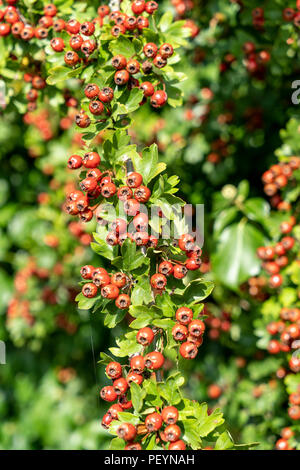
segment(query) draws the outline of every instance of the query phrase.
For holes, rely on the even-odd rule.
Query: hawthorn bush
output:
[[[2,413],[6,424],[0,444],[4,448],[104,448],[107,434],[94,425],[100,411],[89,402],[85,408],[81,396],[92,395],[93,374],[84,369],[94,360],[90,352],[89,335],[100,350],[110,346],[110,354],[101,353],[101,397],[109,401],[119,400],[107,410],[101,401],[102,423],[114,437],[109,445],[113,449],[249,448],[233,442],[258,442],[261,449],[299,448],[299,162],[299,116],[291,98],[297,74],[299,12],[297,2],[260,2],[257,8],[249,1],[192,2],[188,1],[140,2],[121,1],[99,6],[98,2],[54,2],[22,0],[1,6],[1,86],[4,111],[1,159],[3,166],[1,218],[3,241],[1,245],[1,277],[6,292],[2,300],[7,317],[4,338],[14,342],[14,364],[6,366]],[[183,206],[185,201],[205,204],[205,237],[202,256],[189,237],[180,238],[179,247],[156,236],[149,240],[147,216],[137,213],[140,204],[157,207],[168,217],[168,204]],[[44,429],[38,406],[44,407],[46,385],[70,405],[58,415],[63,430],[60,436]],[[28,397],[29,378],[14,379],[14,368],[19,369],[24,348],[35,367],[27,374],[38,387],[34,394],[39,397],[37,405]],[[4,400],[16,382],[18,386],[10,410]],[[159,232],[160,212],[150,226]],[[80,295],[77,283],[80,266],[83,280]],[[17,408],[26,395],[26,414]],[[34,423],[32,433],[25,432],[26,422]],[[166,175],[166,165],[181,178]],[[107,206],[117,209],[110,218]],[[69,412],[78,407],[82,416]],[[228,433],[219,407],[226,417]],[[123,221],[128,215],[130,228]],[[50,352],[58,348],[54,359]]]

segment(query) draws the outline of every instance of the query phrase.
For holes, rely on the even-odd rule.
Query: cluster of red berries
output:
[[[288,162],[281,162],[277,164],[271,166],[270,169],[263,173],[262,178],[264,185],[264,190],[267,195],[272,198],[271,201],[272,205],[279,210],[290,210],[291,206],[288,202],[282,201],[280,195],[277,193],[288,185],[289,182],[293,182],[294,178],[293,176],[293,172],[300,168],[300,157],[292,156]]]
[[[290,445],[289,440],[293,438],[295,434],[293,430],[289,427],[286,427],[282,429],[281,434],[281,438],[277,440],[276,445],[276,449],[279,450],[291,450],[294,448]]]
[[[283,281],[283,278],[280,272],[283,269],[289,264],[288,252],[292,249],[295,243],[295,239],[290,236],[285,236],[274,246],[258,247],[257,254],[260,259],[263,260],[262,266],[265,271],[270,275],[269,283],[269,287],[273,288],[277,288],[281,286]],[[288,224],[290,228],[290,223],[288,223]]]
[[[172,329],[172,335],[175,341],[181,342],[179,350],[180,355],[185,359],[193,359],[197,356],[198,352],[198,348],[202,345],[203,341],[203,336],[205,329],[205,325],[203,321],[199,319],[193,319],[193,312],[190,308],[186,307],[181,307],[177,309],[176,314],[175,315],[177,322]]]
[[[189,234],[183,234],[179,239],[178,244],[179,248],[184,252],[187,257],[186,262],[181,262],[169,260],[165,260],[161,262],[158,266],[158,273],[152,275],[150,282],[152,287],[160,293],[163,292],[167,284],[167,277],[173,275],[175,279],[183,279],[186,275],[189,270],[193,271],[199,269],[201,265],[201,257],[202,251],[200,247],[196,244],[193,236]]]
[[[248,72],[253,76],[258,79],[264,79],[265,75],[266,68],[266,64],[270,61],[271,57],[270,53],[265,50],[256,51],[256,47],[254,43],[250,41],[246,41],[243,46],[243,50],[245,55],[245,65]]]
[[[248,288],[249,295],[257,300],[262,302],[266,300],[268,296],[268,295],[265,289],[267,285],[267,279],[263,276],[255,276],[257,277],[252,277],[248,279],[248,281],[246,285],[241,286],[242,289],[247,290]]]
[[[0,23],[0,36],[7,36],[11,34],[16,38],[26,41],[30,41],[32,38],[43,39],[47,38],[49,30],[52,26],[55,30],[55,24],[63,20],[56,19],[52,18],[57,14],[57,9],[55,5],[49,4],[44,7],[44,15],[39,20],[39,26],[34,26],[28,22],[20,13],[17,7],[13,6],[17,1],[12,2],[11,0],[8,0],[9,5],[4,10],[0,10],[0,20],[4,20],[4,22]]]
[[[39,95],[39,91],[45,88],[46,87],[46,83],[44,79],[39,75],[31,76],[33,75],[29,73],[25,73],[24,76],[24,81],[27,83],[31,83],[31,88],[26,94],[26,99],[28,102],[28,111],[33,111],[36,109],[37,105],[37,100]]]
[[[177,423],[179,417],[179,413],[177,408],[173,406],[168,406],[147,415],[144,422],[136,426],[130,423],[120,423],[116,430],[118,437],[126,441],[125,450],[142,450],[141,444],[135,439],[140,436],[149,435],[153,433],[157,433],[157,442],[161,441],[167,443],[169,443],[168,450],[185,450],[186,446],[183,440],[181,438],[181,430]],[[119,405],[113,405],[104,417],[102,423],[104,427],[107,427],[110,422],[118,417],[118,412],[120,412]]]
[[[109,275],[105,269],[100,267],[96,268],[90,265],[86,265],[81,268],[81,275],[83,279],[92,281],[84,284],[82,290],[83,295],[88,298],[92,298],[96,296],[99,288],[101,291],[101,296],[106,299],[111,300],[115,300],[115,305],[120,309],[128,309],[131,303],[129,295],[125,293],[120,293],[120,289],[130,290],[132,282],[125,273],[119,272]]]
[[[293,8],[288,7],[284,9],[282,15],[284,20],[288,22],[293,22],[296,27],[300,27],[300,1],[298,0],[296,0],[296,6],[297,10],[296,10]]]
[[[209,338],[213,340],[217,340],[220,336],[222,332],[227,332],[230,330],[231,326],[231,317],[229,313],[224,311],[222,311],[218,317],[214,315],[205,308],[203,313],[208,315],[206,319],[205,318],[205,322],[209,329],[208,334]]]
[[[30,110],[24,115],[23,120],[25,124],[34,126],[39,132],[43,140],[47,141],[53,139],[53,133],[51,124],[49,118],[49,113],[47,109],[43,109],[35,113]],[[37,103],[29,102],[28,105],[28,109],[32,109],[31,105]],[[34,154],[31,156],[35,156]]]
[[[293,350],[299,349],[300,343],[300,308],[291,308],[283,307],[280,314],[281,320],[279,321],[274,321],[268,324],[267,329],[272,336],[279,335],[279,339],[273,339],[270,341],[268,349],[270,354],[277,354],[282,351],[287,353]],[[292,357],[289,364],[290,368],[293,372],[300,372],[300,358]]]

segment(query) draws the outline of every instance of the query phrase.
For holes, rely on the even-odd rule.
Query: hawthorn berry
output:
[[[106,198],[110,198],[111,197],[116,193],[117,189],[114,183],[110,182],[111,183],[108,183],[103,186],[102,185],[101,192],[102,196]]]
[[[111,62],[113,67],[117,69],[117,70],[121,70],[126,68],[127,62],[127,58],[122,55],[119,54],[113,57]]]
[[[126,379],[121,377],[115,380],[114,379],[113,386],[115,391],[117,395],[122,395],[127,391],[128,387],[128,383]]]
[[[171,263],[168,261],[164,261],[160,263],[158,267],[159,273],[164,274],[162,275],[168,276],[174,273],[172,272],[174,271],[172,263]]]
[[[107,413],[103,416],[101,424],[106,429],[110,428],[109,427],[109,426],[113,419],[112,419],[111,415],[110,415]]]
[[[146,355],[144,359],[145,359],[145,365],[147,368],[151,370],[155,370],[159,369],[163,366],[164,362],[164,356],[158,351],[154,351],[147,354]]]
[[[145,11],[149,14],[151,15],[152,14],[158,9],[158,3],[152,0],[150,1],[148,1],[145,6]]]
[[[188,325],[193,319],[193,312],[190,308],[186,307],[181,307],[176,310],[176,320],[183,325]]]
[[[140,443],[136,442],[129,442],[127,445],[126,443],[125,450],[134,451],[142,450],[142,447]]]
[[[162,409],[161,415],[164,423],[169,424],[167,425],[174,424],[177,422],[179,413],[178,412],[177,408],[176,408],[173,406],[168,406]]]
[[[100,394],[101,398],[106,401],[111,402],[115,401],[117,398],[117,394],[113,386],[106,386],[101,389]]]
[[[67,65],[74,66],[80,61],[80,59],[77,53],[73,51],[67,51],[64,57],[64,60]]]
[[[165,67],[167,63],[167,60],[162,57],[163,56],[157,55],[156,56],[153,60],[153,65],[158,68],[160,69],[161,68]]]
[[[62,52],[64,50],[65,46],[65,44],[62,38],[58,37],[51,39],[50,44],[53,50],[57,52]]]
[[[95,168],[100,164],[101,160],[100,155],[96,152],[89,152],[85,154],[84,155],[82,161],[83,161],[83,165],[87,168]]]
[[[127,277],[124,273],[120,272],[117,272],[111,276],[111,283],[116,285],[119,288],[121,288],[125,286],[127,282]]]
[[[77,169],[81,167],[82,165],[82,158],[78,155],[73,154],[75,155],[70,156],[67,164],[68,168],[73,169]]]
[[[153,85],[149,82],[145,81],[147,82],[142,82],[139,87],[143,90],[145,98],[146,97],[151,97],[153,94],[155,90]]]
[[[156,45],[157,44],[152,43],[148,43],[144,46],[143,51],[144,53],[147,58],[154,58],[156,56],[158,49]]]
[[[132,59],[128,61],[126,67],[127,72],[133,75],[139,72],[140,68],[140,65],[138,61],[134,59]]]
[[[167,43],[164,43],[159,49],[159,55],[164,59],[166,59],[172,56],[174,52],[174,50],[171,44]]]
[[[73,19],[72,19],[67,22],[66,27],[67,31],[72,34],[78,34],[80,29],[80,24],[77,20]]]
[[[151,432],[156,432],[162,427],[163,421],[162,417],[159,413],[155,412],[148,415],[147,416],[145,420],[145,424],[148,431]]]
[[[145,362],[143,356],[139,355],[135,355],[137,356],[133,356],[130,361],[130,366],[133,372],[134,372],[137,374],[142,374],[145,368]]]
[[[114,404],[108,409],[107,414],[109,414],[110,415],[112,419],[118,419],[118,413],[123,411],[122,407],[118,404]]]
[[[80,25],[80,33],[86,36],[91,36],[95,31],[95,25],[91,22],[86,21]]]
[[[125,309],[129,308],[129,307],[131,303],[130,297],[126,294],[120,294],[117,298],[115,302],[117,308],[121,309]]]
[[[95,269],[92,265],[86,265],[81,268],[80,273],[83,279],[92,279],[92,275]]]
[[[118,238],[115,232],[108,232],[108,233],[105,240],[106,240],[106,243],[111,246],[114,246],[118,244]]]
[[[84,92],[86,97],[90,99],[96,98],[98,95],[100,91],[99,86],[93,83],[89,83],[85,88]]]
[[[102,297],[109,299],[116,299],[119,295],[119,289],[116,285],[112,284],[107,284],[101,288],[101,293]]]
[[[168,448],[168,450],[184,450],[186,449],[186,445],[185,445],[184,441],[180,440],[178,440],[174,442],[171,442]]]
[[[149,240],[149,236],[147,232],[145,232],[139,231],[141,232],[136,232],[133,237],[133,239],[135,242],[137,246],[147,245],[147,244]]]
[[[162,274],[158,273],[151,276],[150,282],[152,287],[155,289],[159,290],[163,290],[166,286],[167,282],[167,278]]]
[[[123,439],[126,441],[133,441],[136,436],[136,428],[130,423],[122,423],[116,430],[118,437]]]
[[[132,172],[127,176],[126,183],[129,188],[137,188],[142,184],[143,180],[143,178],[141,174],[136,172]]]
[[[133,13],[139,15],[144,12],[146,3],[145,0],[136,0],[131,4],[131,8],[133,12]]]
[[[111,281],[107,271],[102,268],[101,268],[98,268],[93,271],[92,276],[93,283],[98,287],[103,287],[109,285]]]
[[[135,199],[127,199],[124,203],[124,210],[127,215],[131,216],[135,216],[139,211],[140,207],[140,203]]]
[[[98,290],[96,285],[92,283],[86,283],[82,288],[82,292],[84,296],[88,298],[92,298],[96,296]]]
[[[125,201],[132,198],[133,194],[132,190],[127,186],[123,186],[119,188],[117,192],[117,196],[120,200]],[[135,197],[136,200],[140,200],[139,199]],[[142,202],[144,201],[139,201]],[[138,189],[140,189],[139,187]]]
[[[184,359],[193,359],[197,356],[198,350],[197,345],[189,341],[182,343],[179,349],[179,351],[181,355]]]
[[[173,274],[176,279],[181,279],[185,277],[187,273],[187,269],[186,266],[178,264],[175,264],[173,270],[174,268]]]
[[[114,97],[114,93],[112,89],[109,87],[104,87],[99,93],[99,98],[103,103],[107,103],[111,102]]]
[[[205,325],[203,321],[201,320],[196,319],[194,320],[193,320],[189,323],[188,328],[189,333],[193,336],[197,337],[202,336],[205,330]]]
[[[122,375],[122,367],[120,363],[116,362],[110,362],[106,367],[106,373],[109,378],[113,379],[117,379],[121,377]]]
[[[143,376],[139,374],[132,371],[130,372],[129,372],[126,378],[127,381],[129,385],[130,386],[133,381],[135,383],[140,386],[143,381]]]
[[[114,76],[114,80],[117,85],[122,85],[126,84],[129,80],[130,76],[127,70],[123,69],[116,72]]]
[[[172,442],[178,441],[180,437],[181,433],[181,431],[178,425],[174,424],[170,424],[165,428],[164,433],[165,436],[167,441]]]
[[[154,92],[150,99],[150,101],[151,105],[155,108],[159,108],[163,106],[167,102],[168,96],[167,98],[167,93],[163,90],[158,90]]]
[[[154,339],[154,335],[153,330],[149,327],[144,327],[137,332],[136,338],[138,343],[144,345],[142,346],[147,346],[151,344],[152,343]]]
[[[172,330],[172,334],[173,338],[177,341],[183,341],[187,338],[188,334],[188,330],[185,326],[180,323],[176,323],[173,327]]]

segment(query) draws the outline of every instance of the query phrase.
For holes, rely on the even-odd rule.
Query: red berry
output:
[[[115,302],[117,308],[122,309],[128,309],[131,303],[130,297],[126,294],[120,294],[117,298]]]
[[[132,357],[130,361],[130,366],[134,373],[135,372],[137,374],[142,374],[145,368],[145,362],[143,356],[139,355]]]
[[[73,169],[77,169],[81,167],[82,165],[82,159],[79,155],[75,155],[75,154],[69,157],[67,165],[68,165],[68,168]]]
[[[122,375],[122,367],[120,363],[116,362],[110,362],[106,367],[106,373],[110,379],[117,379],[121,377]]]
[[[123,439],[126,441],[132,441],[136,436],[136,428],[130,423],[122,423],[117,429],[117,433],[118,437]]]
[[[77,20],[73,19],[72,19],[70,20],[69,20],[66,26],[67,31],[72,34],[77,34],[79,32],[80,28],[80,24]]]
[[[80,61],[79,57],[77,53],[73,51],[69,51],[65,53],[64,60],[67,65],[74,66]]]
[[[151,344],[152,343],[154,338],[154,334],[151,328],[149,327],[145,327],[141,329],[140,329],[137,334],[136,337],[138,343],[144,345],[142,346],[147,346]]]
[[[119,289],[116,285],[112,284],[107,284],[106,286],[102,287],[101,292],[102,297],[109,299],[115,299],[118,297],[119,293]]]
[[[145,8],[145,4],[146,4],[145,0],[136,0],[131,4],[131,8],[133,12],[134,13],[138,15],[139,15],[144,12]]]
[[[100,164],[101,160],[100,155],[96,152],[87,152],[83,157],[83,163],[86,168],[95,168]]]
[[[141,174],[136,172],[132,172],[127,176],[126,183],[129,188],[135,188],[139,187],[142,183],[143,182],[143,178]]]
[[[183,341],[187,338],[188,334],[188,329],[183,325],[179,323],[177,323],[173,326],[172,330],[172,334],[173,338],[177,341]]]
[[[151,432],[156,432],[162,427],[163,421],[162,417],[159,413],[155,412],[148,415],[147,416],[145,420],[145,424],[148,431]]]
[[[95,31],[95,25],[91,22],[87,22],[89,21],[82,23],[80,27],[80,33],[86,36],[91,36]]]
[[[185,445],[184,441],[180,440],[173,442],[171,442],[168,448],[168,450],[184,450],[186,449],[186,445]]]
[[[179,351],[182,357],[186,359],[193,359],[197,356],[198,350],[197,345],[189,341],[182,343],[179,349]]]
[[[147,354],[146,353],[145,360],[145,365],[148,369],[152,370],[156,370],[162,367],[164,363],[164,358],[162,354],[158,351],[154,351]]]
[[[175,424],[177,422],[178,418],[178,409],[173,406],[168,406],[164,408],[163,409],[161,414],[164,422],[165,423],[169,425],[171,424]]]
[[[115,390],[114,390],[113,386],[106,386],[101,389],[100,394],[101,398],[106,401],[111,402],[115,401],[117,399],[117,395]]]
[[[181,433],[181,431],[178,425],[174,424],[170,424],[172,425],[169,425],[165,428],[164,433],[165,436],[167,441],[172,442],[178,441],[180,437]]]
[[[92,279],[92,275],[94,271],[95,268],[91,265],[86,265],[81,268],[80,273],[83,279]]]
[[[193,312],[190,308],[186,307],[181,307],[177,309],[176,314],[176,320],[180,323],[184,325],[188,325],[193,319]]]
[[[144,46],[143,51],[144,53],[147,58],[154,58],[156,56],[158,49],[156,45],[157,44],[152,43],[148,43]]]
[[[115,380],[114,379],[113,386],[115,391],[117,395],[122,395],[126,392],[128,388],[128,384],[126,380],[126,379],[121,377]]]
[[[161,90],[158,90],[154,92],[154,93],[151,97],[150,102],[153,107],[158,108],[162,107],[167,101],[167,94],[165,91]]]
[[[117,195],[120,200],[125,201],[132,198],[133,194],[132,190],[127,186],[123,186],[119,188],[117,192]],[[140,200],[138,199],[135,197],[136,200]],[[142,202],[144,201],[139,201]],[[138,189],[140,189],[139,187]]]
[[[127,70],[120,70],[116,72],[114,76],[114,80],[117,85],[122,85],[126,84],[129,80],[130,76]]]
[[[127,58],[120,54],[113,57],[111,62],[113,67],[117,69],[118,70],[125,69],[127,64]]]
[[[65,44],[62,38],[58,37],[51,39],[50,44],[51,46],[54,51],[59,52],[63,51]]]
[[[152,287],[155,289],[162,290],[166,287],[167,282],[167,278],[162,274],[153,274],[155,275],[151,276],[150,282]]]
[[[205,326],[204,322],[198,319],[196,319],[191,321],[188,327],[188,330],[190,334],[196,337],[202,336],[205,330]]]
[[[137,384],[137,385],[141,385],[141,384],[143,381],[143,376],[132,371],[130,372],[129,372],[126,378],[127,381],[129,385],[133,382]]]
[[[82,288],[82,292],[84,296],[88,298],[92,298],[96,296],[98,288],[92,283],[86,283]]]

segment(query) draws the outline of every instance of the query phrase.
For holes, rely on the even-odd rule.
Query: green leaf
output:
[[[129,239],[126,239],[121,248],[122,257],[123,261],[123,269],[126,271],[131,271],[137,268],[143,264],[145,259],[144,255],[143,255],[140,250],[138,253],[137,249],[136,244]]]
[[[242,219],[238,224],[234,224],[226,228],[219,236],[216,252],[212,255],[212,262],[213,270],[217,279],[223,284],[230,288],[235,290],[250,277],[257,275],[260,271],[260,261],[256,255],[256,251],[259,246],[263,246],[265,242],[265,238],[262,232],[252,224],[248,223],[246,219]]]
[[[136,53],[135,49],[134,44],[130,39],[123,37],[125,36],[120,36],[120,37],[112,41],[110,41],[109,45],[109,49],[114,56],[120,54],[126,57],[127,58],[129,58],[135,55]]]
[[[218,438],[215,444],[214,450],[224,450],[229,449],[234,447],[234,444],[232,439],[228,431],[224,431]]]
[[[47,80],[46,80],[49,85],[54,85],[62,81],[66,81],[70,78],[76,77],[80,75],[82,68],[82,66],[79,67],[75,69],[71,69],[67,67],[61,66],[56,66],[54,67],[49,69],[48,76]]]
[[[153,300],[152,295],[151,284],[150,286],[149,277],[146,275],[139,277],[137,284],[134,287],[131,293],[131,301],[132,305],[138,305],[147,304],[151,302]]]
[[[152,144],[151,146],[144,149],[142,153],[142,157],[138,156],[134,158],[133,163],[136,171],[142,174],[143,178],[143,184],[147,185],[151,180],[165,168],[165,164],[158,164],[158,149],[156,144]]]
[[[92,242],[91,245],[90,245],[94,252],[106,258],[111,260],[115,258],[117,254],[118,249],[119,248],[114,246],[110,246],[100,235],[95,232],[93,234],[94,239],[96,243]]]
[[[139,386],[136,383],[132,382],[130,386],[131,399],[132,401],[133,407],[135,411],[140,412],[143,406],[143,399],[145,395],[145,391]]]

